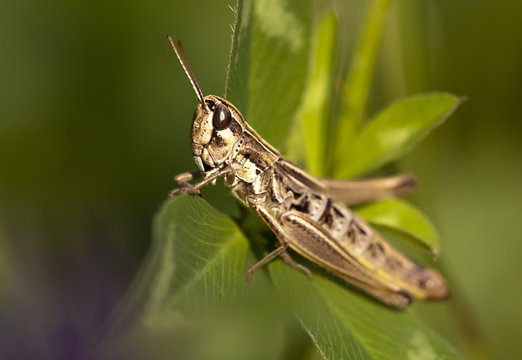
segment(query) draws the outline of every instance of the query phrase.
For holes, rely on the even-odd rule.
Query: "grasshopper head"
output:
[[[198,167],[202,171],[207,171],[222,164],[230,157],[235,146],[241,138],[245,127],[245,123],[239,111],[229,102],[222,98],[212,95],[207,95],[203,99],[197,106],[194,115],[192,126],[192,147],[194,159]]]
[[[199,101],[194,114],[192,126],[192,146],[194,159],[199,169],[204,172],[208,171],[224,163],[231,154],[236,145],[242,137],[246,124],[240,112],[229,102],[222,98],[213,95],[209,95],[204,97],[190,66],[179,40],[175,43],[169,34],[167,37],[180,63],[194,90]]]

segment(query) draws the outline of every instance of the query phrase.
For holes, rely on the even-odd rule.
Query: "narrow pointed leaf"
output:
[[[343,83],[344,94],[343,101],[338,121],[336,125],[336,130],[333,134],[335,141],[334,156],[333,158],[336,163],[343,160],[346,154],[346,145],[351,143],[354,136],[361,123],[366,106],[368,95],[371,87],[374,71],[383,31],[389,9],[392,2],[391,0],[372,0],[368,5],[368,11],[361,25],[355,51],[352,57],[350,68],[344,85]]]
[[[450,94],[436,93],[414,96],[396,102],[389,106],[368,122],[357,136],[353,145],[348,148],[349,152],[345,156],[345,161],[339,163],[335,173],[336,177],[347,178],[373,170],[391,161],[399,158],[410,150],[434,129],[444,122],[453,112],[460,103],[462,99]]]
[[[313,43],[311,55],[311,64],[302,102],[297,115],[297,125],[303,130],[290,134],[300,137],[306,149],[305,153],[302,146],[291,149],[288,145],[286,153],[292,160],[292,153],[304,155],[306,167],[311,173],[317,176],[324,175],[325,157],[327,129],[328,109],[331,93],[333,65],[337,35],[337,21],[334,13],[329,12],[322,16],[315,26],[313,37]],[[299,144],[299,141],[293,142]]]
[[[431,251],[436,256],[438,256],[440,249],[439,237],[433,225],[425,215],[421,211],[405,201],[400,199],[391,199],[359,206],[356,209],[357,213],[363,217],[374,226],[383,228],[408,241],[410,241]]]

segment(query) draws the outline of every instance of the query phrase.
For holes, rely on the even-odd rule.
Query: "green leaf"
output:
[[[318,177],[324,175],[327,128],[328,113],[332,82],[333,64],[337,34],[337,20],[334,13],[328,12],[317,23],[314,30],[311,56],[311,64],[303,100],[297,115],[297,124],[303,130],[295,134],[303,138],[306,151],[306,169]],[[293,152],[303,154],[302,147],[293,149],[287,148],[287,154]]]
[[[298,319],[305,330],[310,336],[324,359],[378,359],[461,359],[455,349],[434,333],[410,310],[397,311],[372,300],[355,290],[351,290],[343,283],[332,281],[329,276],[314,273],[312,280],[307,279],[301,272],[297,271],[280,261],[275,261],[269,265],[271,276],[277,289],[290,301]]]
[[[233,33],[232,44],[229,59],[225,89],[225,97],[233,103],[242,112],[243,116],[247,116],[248,103],[249,95],[248,82],[250,67],[250,52],[252,19],[252,2],[248,1],[238,0],[236,10],[236,16]]]
[[[222,307],[240,296],[244,290],[245,262],[248,246],[246,239],[231,219],[220,213],[199,197],[182,195],[166,202],[154,220],[154,237],[152,246],[130,291],[111,323],[112,327],[126,326],[129,322],[153,328],[168,321],[169,314],[173,316],[170,320],[174,321],[181,311],[192,309],[212,309]]]
[[[140,271],[126,297],[110,320],[104,334],[104,340],[96,352],[103,358],[166,358],[195,359],[229,360],[278,358],[283,349],[284,331],[279,312],[275,306],[281,307],[272,300],[261,272],[248,288],[245,283],[245,262],[253,260],[248,251],[248,242],[232,220],[220,213],[199,197],[190,195],[182,195],[166,202],[154,220],[154,237],[151,250],[147,255]],[[262,301],[264,307],[260,308],[256,301]]]
[[[360,174],[377,168],[391,161],[398,159],[410,150],[434,129],[445,121],[453,112],[460,103],[462,99],[450,94],[436,93],[414,96],[395,102],[381,112],[366,125],[356,137],[353,146],[348,147],[343,162],[339,163],[335,173],[336,177],[345,178],[353,177]]]
[[[300,102],[307,75],[311,20],[311,0],[264,0],[248,1],[239,1],[238,18],[230,57],[231,61],[227,78],[226,95],[240,110],[250,125],[265,139],[279,149],[288,133],[294,116]]]
[[[334,155],[332,158],[334,161],[333,165],[343,161],[346,155],[346,144],[350,144],[361,123],[363,114],[365,109],[380,45],[384,26],[389,8],[392,0],[372,0],[369,6],[367,14],[361,26],[358,41],[352,60],[348,75],[345,84],[343,84],[343,91],[344,95],[341,109],[334,133],[333,134],[335,140]]]
[[[396,235],[430,250],[436,256],[438,256],[440,249],[438,234],[430,221],[421,211],[405,201],[398,199],[391,199],[358,206],[355,210],[363,217],[373,225],[393,232]]]

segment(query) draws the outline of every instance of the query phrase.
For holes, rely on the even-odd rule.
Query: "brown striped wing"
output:
[[[392,306],[403,307],[409,304],[413,298],[424,299],[444,299],[449,292],[445,281],[435,270],[423,267],[409,259],[389,244],[362,219],[343,204],[326,196],[321,183],[299,168],[284,159],[280,159],[276,164],[275,170],[281,172],[289,189],[295,193],[295,200],[288,211],[281,216],[280,222],[292,241],[290,247],[305,257]]]

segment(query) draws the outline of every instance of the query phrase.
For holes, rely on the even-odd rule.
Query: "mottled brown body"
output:
[[[276,153],[269,154],[268,158],[277,160],[257,166],[258,174],[251,182],[238,179],[235,175],[230,175],[227,181],[233,192],[244,204],[255,209],[264,208],[271,218],[267,222],[273,221],[279,224],[290,240],[289,247],[308,259],[347,281],[359,287],[388,304],[397,307],[404,307],[414,299],[437,299],[446,297],[448,291],[443,279],[434,270],[420,266],[406,257],[391,246],[362,219],[344,204],[328,196],[328,189],[317,180]],[[246,142],[244,152],[250,153]]]
[[[388,243],[362,219],[345,205],[376,200],[405,193],[414,186],[414,178],[407,175],[386,178],[345,182],[337,180],[322,180],[316,179],[280,155],[278,151],[261,138],[246,122],[239,111],[228,100],[212,95],[203,97],[195,80],[172,42],[174,49],[193,85],[199,100],[194,116],[192,128],[192,142],[193,156],[199,171],[177,175],[174,179],[181,187],[173,190],[170,195],[186,192],[199,193],[199,189],[221,177],[225,177],[225,184],[242,203],[256,211],[278,238],[280,245],[249,270],[248,279],[258,269],[279,255],[291,265],[309,274],[309,270],[295,262],[287,252],[289,248],[341,278],[391,306],[401,308],[411,303],[414,299],[429,300],[441,300],[448,296],[449,290],[443,278],[433,269],[422,267],[399,252]],[[198,177],[204,177],[201,182],[194,184],[187,182]]]

